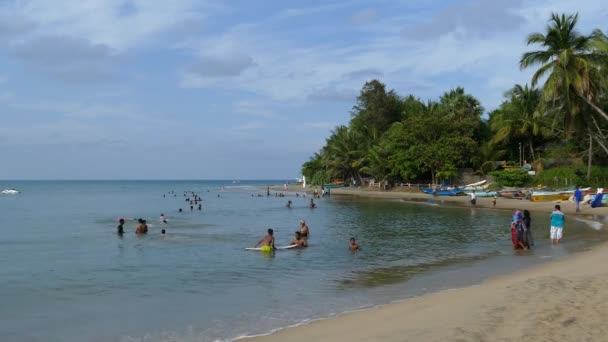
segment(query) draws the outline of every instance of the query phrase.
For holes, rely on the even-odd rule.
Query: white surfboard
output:
[[[297,245],[290,245],[286,246],[281,246],[275,248],[278,250],[282,250],[291,249],[297,247]],[[254,251],[260,251],[263,249],[260,247],[256,247],[258,248],[245,248],[245,250]]]

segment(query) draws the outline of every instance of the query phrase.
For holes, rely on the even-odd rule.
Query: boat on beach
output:
[[[324,187],[328,189],[343,187],[345,187],[348,185],[342,180],[335,180],[331,183],[323,184],[323,188]]]
[[[531,201],[535,202],[550,201],[566,201],[570,199],[574,194],[575,188],[566,189],[557,191],[533,191],[531,197],[530,196]],[[589,188],[584,188],[580,189],[583,193],[592,189],[588,187]]]
[[[498,192],[494,191],[477,191],[476,189],[475,193],[477,197],[490,197],[497,196],[498,194]],[[464,190],[465,194],[469,195],[472,194],[472,191],[468,191]]]
[[[558,191],[533,191],[530,197],[531,202],[563,201],[567,201],[573,193]]]
[[[498,193],[498,197],[510,199],[523,199],[527,196],[522,191],[516,190],[507,190],[505,191],[499,191]]]
[[[484,180],[479,182],[468,184],[461,188],[464,192],[476,190],[474,191],[482,191],[486,190],[489,186],[490,184],[487,183],[487,180]]]
[[[427,194],[441,196],[455,196],[462,195],[465,193],[460,189],[456,188],[452,189],[436,189],[435,191],[431,188],[421,188],[422,191]]]
[[[465,185],[465,187],[475,187],[482,186],[487,183],[487,180],[483,180],[481,181]]]

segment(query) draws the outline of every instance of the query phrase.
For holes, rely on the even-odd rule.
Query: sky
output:
[[[531,70],[520,71],[518,64],[521,54],[534,48],[525,45],[527,34],[544,30],[551,12],[580,13],[580,31],[608,30],[608,7],[603,0],[522,0],[332,1],[98,0],[2,0],[0,4],[0,179],[294,179],[300,176],[301,164],[322,146],[334,126],[348,123],[355,99],[365,81],[377,78],[402,95],[412,94],[426,101],[460,85],[479,99],[487,112],[499,106],[504,92],[514,84],[529,82]]]

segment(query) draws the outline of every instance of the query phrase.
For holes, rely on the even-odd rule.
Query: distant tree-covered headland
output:
[[[531,51],[524,53],[519,62],[521,69],[531,69],[535,71],[528,85],[517,84],[505,92],[503,103],[486,117],[479,101],[461,87],[446,92],[436,100],[423,101],[414,95],[401,96],[377,80],[368,81],[363,87],[351,112],[351,120],[347,126],[338,126],[333,130],[324,147],[302,166],[302,174],[313,184],[324,184],[338,179],[361,182],[366,178],[390,182],[438,182],[453,179],[461,168],[470,168],[481,174],[494,173],[501,179],[522,178],[514,183],[539,182],[549,184],[570,178],[570,182],[593,184],[608,181],[608,169],[600,166],[608,164],[608,36],[599,28],[586,35],[577,30],[578,15],[552,14],[544,33],[531,33],[526,40]],[[537,172],[536,179],[531,179],[519,168],[525,159]],[[496,171],[510,165],[514,167],[508,171]]]

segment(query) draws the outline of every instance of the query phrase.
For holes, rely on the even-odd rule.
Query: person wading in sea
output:
[[[550,214],[551,222],[551,227],[550,232],[552,243],[558,244],[563,236],[563,231],[565,220],[564,214],[561,210],[560,205],[555,205],[555,210]]]
[[[119,221],[119,225],[117,227],[117,234],[119,235],[123,235],[124,233],[124,228],[123,226],[125,222],[125,220],[121,218]]]

